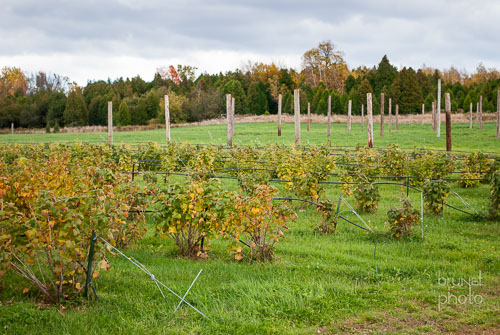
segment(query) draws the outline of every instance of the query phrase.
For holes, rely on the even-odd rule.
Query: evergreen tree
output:
[[[131,114],[129,110],[128,106],[125,100],[123,100],[120,105],[118,113],[117,124],[121,126],[126,126],[131,124]]]
[[[282,100],[282,113],[294,114],[293,113],[293,96],[290,92],[286,92]]]
[[[70,126],[84,126],[88,124],[88,113],[86,104],[80,88],[78,87],[74,87],[69,94],[67,100],[66,107],[63,114],[64,118],[65,125]]]
[[[346,80],[344,85],[345,91],[345,92],[349,92],[354,88],[358,85],[357,84],[356,80],[353,75],[349,75]]]
[[[398,73],[396,67],[392,66],[389,61],[386,55],[384,55],[380,62],[374,75],[373,89],[375,94],[379,96],[383,89],[383,87],[390,87],[394,81],[397,77]]]
[[[150,90],[146,95],[145,101],[146,105],[146,111],[148,120],[156,117],[160,111],[159,109],[160,105],[160,99],[164,97],[159,96],[156,92],[156,90]]]
[[[399,113],[402,114],[417,113],[421,112],[421,105],[423,101],[422,89],[418,82],[416,72],[411,68],[403,68],[394,82],[391,89],[394,103],[399,104]]]
[[[470,103],[473,102],[472,91],[469,91],[469,92],[466,96],[462,104],[462,109],[463,107],[464,112],[469,112],[470,108]],[[473,109],[474,111],[474,107],[473,105]]]
[[[224,94],[231,94],[235,101],[235,114],[248,114],[248,108],[247,97],[242,85],[240,81],[233,79],[225,83],[222,89]]]
[[[131,116],[132,124],[137,125],[143,125],[147,124],[148,118],[148,116],[146,108],[146,100],[141,97],[136,99],[135,104],[131,110],[130,115],[131,113]]]
[[[249,87],[248,92],[248,100],[249,110],[251,114],[261,115],[268,111],[268,105],[265,85],[260,81],[258,82],[252,82]]]

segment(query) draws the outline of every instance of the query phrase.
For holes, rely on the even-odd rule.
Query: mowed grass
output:
[[[374,140],[375,146],[384,148],[391,144],[397,144],[403,148],[415,148],[413,147],[446,150],[445,128],[443,123],[441,131],[441,137],[437,137],[430,124],[400,124],[397,131],[394,124],[390,133],[387,125],[385,127],[385,136],[380,138],[380,123],[374,123]],[[311,124],[311,131],[307,132],[306,123],[301,123],[301,144],[308,145],[327,144],[329,140],[332,146],[346,146],[367,145],[366,123],[363,132],[360,124],[353,124],[351,132],[348,132],[346,124],[332,123],[331,137],[327,137],[327,124]],[[281,138],[277,136],[277,125],[273,123],[241,123],[235,125],[235,135],[233,139],[233,144],[240,145],[260,145],[277,143],[286,145],[294,143],[294,123],[283,123]],[[496,123],[483,123],[483,130],[479,130],[478,125],[474,123],[473,130],[469,130],[468,123],[454,123],[452,129],[452,140],[453,150],[462,151],[472,151],[480,149],[484,151],[495,152],[500,152],[499,140],[496,139]],[[182,142],[187,141],[194,144],[210,144],[225,145],[227,141],[226,125],[206,125],[204,126],[191,126],[171,129],[171,137],[173,141]],[[0,143],[40,143],[78,141],[107,143],[107,133],[67,134],[16,134],[0,135]],[[123,132],[114,132],[114,143],[165,142],[165,133],[162,129],[151,131]]]
[[[182,296],[200,270],[204,270],[186,298],[210,318],[205,319],[185,305],[172,315],[179,299],[167,292],[164,299],[149,276],[122,257],[108,257],[112,268],[107,272],[101,271],[96,283],[99,300],[64,303],[64,308],[41,305],[39,294],[34,290],[22,295],[21,288],[28,286],[23,279],[9,273],[0,280],[0,332],[11,334],[247,334],[390,333],[498,333],[500,329],[500,261],[499,222],[481,219],[447,208],[442,216],[436,217],[424,211],[424,240],[420,236],[420,224],[414,227],[414,235],[407,239],[393,239],[388,233],[389,228],[384,224],[389,208],[398,206],[404,187],[395,185],[380,186],[382,198],[377,213],[360,215],[376,233],[372,234],[341,220],[336,234],[324,235],[317,232],[316,225],[320,218],[313,207],[302,203],[293,203],[299,220],[289,223],[289,232],[276,247],[275,261],[267,263],[233,260],[227,250],[229,240],[212,240],[208,259],[192,260],[178,257],[174,243],[155,236],[155,221],[148,216],[148,232],[143,240],[123,251],[141,262],[161,281]],[[236,129],[235,143],[250,144],[274,143],[279,140],[287,144],[293,143],[293,125],[285,125],[282,138],[275,137],[275,126],[270,124],[245,124]],[[388,138],[399,139],[401,147],[440,145],[444,138],[436,139],[429,125],[401,125],[399,132],[386,133],[383,145],[375,130],[375,143],[380,147],[392,142]],[[195,143],[225,143],[225,126],[220,126],[172,128],[172,138]],[[485,125],[482,133],[475,129],[471,134],[464,124],[462,146],[454,149],[496,151],[493,126]],[[469,295],[468,286],[450,287],[466,290],[447,292],[442,280],[478,279],[480,275],[482,286],[472,286],[472,295],[478,303],[439,303],[448,294]],[[467,190],[453,183],[452,188],[481,213],[488,209],[489,186],[485,184]],[[351,146],[364,139],[366,134],[355,128],[350,134],[336,124],[332,132],[332,144]],[[309,136],[303,124],[303,143],[326,143],[326,125],[314,125]],[[163,140],[164,133],[160,131],[145,132],[140,141]],[[323,198],[338,200],[339,188],[333,185],[327,187]],[[414,206],[420,209],[420,193],[409,190]],[[450,195],[449,204],[467,210],[460,200]],[[236,181],[223,180],[224,188],[237,189]],[[358,224],[363,224],[351,213],[345,211],[344,216]],[[140,133],[114,133],[117,140],[121,135],[139,137]],[[56,134],[59,140],[75,140],[66,134]],[[32,135],[23,135],[35,142],[47,142]],[[290,195],[279,184],[282,196]],[[374,262],[374,246],[376,242],[376,271]],[[453,128],[459,133],[460,124]],[[354,206],[354,198],[348,200]]]

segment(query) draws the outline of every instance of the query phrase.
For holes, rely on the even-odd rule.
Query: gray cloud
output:
[[[195,61],[200,70],[225,71],[231,66],[245,62],[243,57],[254,56],[263,60],[295,59],[290,66],[299,66],[301,54],[323,40],[331,40],[343,51],[351,67],[361,65],[374,66],[385,53],[395,65],[419,66],[423,63],[441,68],[453,65],[473,70],[481,60],[488,66],[500,67],[499,46],[500,25],[496,22],[500,14],[500,3],[496,1],[437,0],[405,1],[387,0],[369,1],[353,0],[327,1],[311,0],[307,1],[283,0],[269,1],[231,0],[166,0],[162,1],[120,0],[110,1],[8,0],[0,14],[0,62],[6,62],[29,58],[35,71],[38,58],[41,64],[57,64],[57,59],[51,61],[50,57],[67,57],[74,60],[76,69],[83,58],[101,60],[110,70],[118,57],[127,57],[143,63],[142,68],[149,68],[151,62],[160,62],[159,66],[171,60],[183,62]],[[92,74],[92,64],[85,63],[90,76],[105,76],[102,64],[95,65],[101,72]],[[225,60],[199,58],[204,54],[231,57]],[[211,68],[214,63],[220,63],[220,69]],[[69,63],[64,69],[71,69]]]

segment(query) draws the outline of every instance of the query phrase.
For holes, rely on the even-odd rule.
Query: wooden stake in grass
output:
[[[281,132],[282,114],[281,116],[282,110],[282,96],[283,95],[279,94],[278,99],[278,136],[281,136]]]
[[[327,117],[328,121],[327,136],[330,137],[331,131],[331,96],[328,96],[328,104]]]
[[[362,104],[361,107],[361,130],[364,131],[364,104]]]
[[[232,123],[231,130],[231,135],[233,138],[234,134],[234,128],[235,110],[235,99],[236,98],[232,97],[231,108],[231,125]]]
[[[14,134],[14,123],[11,123],[11,134]]]
[[[395,129],[398,130],[399,130],[399,106],[400,105],[396,104],[395,113]]]
[[[433,101],[432,104],[432,130],[435,131],[436,129],[436,101]]]
[[[309,133],[310,129],[311,121],[310,106],[310,102],[308,102],[307,109],[308,122],[307,123],[307,130]]]
[[[113,126],[112,101],[108,101],[108,140],[110,145],[114,144],[113,143]]]
[[[497,92],[497,128],[496,137],[497,139],[500,138],[500,88]]]
[[[299,146],[300,144],[300,90],[295,88],[294,93],[294,106],[295,126],[295,146]]]
[[[450,93],[445,93],[445,103],[446,123],[446,150],[451,152],[452,148],[451,129],[451,108]]]
[[[166,133],[166,138],[167,142],[171,140],[170,129],[170,123],[169,104],[169,99],[168,95],[164,95],[165,115]]]
[[[347,126],[349,133],[351,130],[351,118],[352,104],[352,100],[349,100],[348,103],[348,126]]]
[[[367,104],[368,124],[368,146],[369,148],[373,148],[374,143],[373,142],[373,123],[372,104],[372,95],[371,93],[367,93]]]
[[[469,122],[469,127],[470,131],[472,129],[473,117],[473,104],[471,101],[470,105]]]
[[[440,137],[440,133],[441,117],[441,113],[440,115],[441,109],[441,79],[438,79],[437,98],[437,106],[436,104],[437,111],[437,115],[436,119],[437,123],[436,122],[437,133],[437,137]]]
[[[482,130],[482,114],[483,98],[481,94],[479,102],[479,129]]]
[[[232,147],[232,129],[231,114],[232,108],[231,103],[232,105],[232,99],[231,94],[226,94],[226,107],[227,127],[227,143],[228,147]]]
[[[424,124],[424,120],[425,108],[425,104],[422,104],[422,118],[421,122],[423,126]]]
[[[381,93],[380,98],[380,121],[381,125],[380,132],[380,136],[383,137],[384,135],[384,99],[384,93]]]
[[[392,129],[392,98],[389,98],[388,113],[389,117],[388,130],[390,133]]]
[[[476,109],[476,122],[479,122],[479,102],[477,102]]]

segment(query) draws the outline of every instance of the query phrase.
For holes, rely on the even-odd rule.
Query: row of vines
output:
[[[147,230],[145,212],[152,212],[149,219],[158,235],[174,241],[182,256],[206,258],[211,239],[220,238],[230,241],[230,252],[237,261],[245,257],[264,261],[273,258],[274,244],[284,237],[296,215],[288,202],[275,201],[281,191],[273,183],[282,183],[284,194],[314,203],[321,217],[318,227],[324,233],[333,232],[336,226],[335,203],[323,197],[328,184],[338,185],[345,196],[353,195],[360,210],[374,213],[380,197],[376,180],[388,179],[422,187],[428,208],[434,213],[440,214],[450,188],[445,178],[455,179],[462,187],[475,187],[482,182],[491,184],[490,218],[499,218],[500,192],[499,161],[490,159],[480,152],[458,155],[421,150],[407,152],[393,146],[381,151],[359,148],[338,154],[326,146],[299,148],[276,146],[260,148],[247,147],[228,149],[221,147],[172,143],[167,146],[151,144],[134,147],[79,144],[23,145],[5,145],[0,147],[0,278],[9,270],[22,276],[41,292],[46,300],[54,303],[76,297],[84,286],[90,236],[94,231],[120,249],[141,239]],[[387,212],[392,234],[397,237],[408,235],[419,216],[408,198],[402,197],[401,206]],[[108,269],[105,247],[97,245],[95,261],[99,269]],[[220,181],[225,178],[237,179],[238,191],[228,191]],[[100,276],[97,270],[92,276]]]

